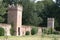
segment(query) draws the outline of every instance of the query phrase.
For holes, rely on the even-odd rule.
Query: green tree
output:
[[[57,10],[54,10],[58,8],[57,7],[55,3],[51,0],[45,0],[43,1],[38,1],[36,4],[36,10],[37,8],[36,12],[38,13],[39,17],[42,17],[43,21],[41,25],[46,26],[47,26],[47,18],[53,18],[51,17],[55,18],[56,13],[54,12]]]
[[[39,24],[40,22],[41,24],[42,18],[37,16],[39,15],[36,13],[36,6],[34,2],[35,1],[26,0],[24,1],[22,1],[23,7],[24,8],[23,11],[23,24],[28,25],[35,25],[35,26]],[[36,19],[37,19],[37,20],[36,21]],[[39,20],[40,20],[40,21],[39,22]]]
[[[3,4],[1,0],[0,3],[0,23],[4,22],[5,18],[3,17],[6,13],[6,9]]]

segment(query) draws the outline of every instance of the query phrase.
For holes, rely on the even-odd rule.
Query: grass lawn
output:
[[[10,36],[8,37],[4,36],[0,36],[0,40],[6,40],[7,37],[7,40],[60,40],[60,35],[47,35],[43,36],[39,35],[41,36],[37,35],[33,35],[35,36]]]

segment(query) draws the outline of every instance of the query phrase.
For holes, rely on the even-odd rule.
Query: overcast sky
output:
[[[34,2],[40,1],[42,0],[37,0]],[[52,1],[57,2],[55,0]]]

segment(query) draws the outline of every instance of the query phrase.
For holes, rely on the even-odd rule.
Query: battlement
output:
[[[48,18],[48,21],[54,21],[54,18]]]
[[[22,11],[23,10],[23,6],[18,4],[16,5],[12,4],[11,6],[9,3],[8,8],[8,10],[18,10]]]

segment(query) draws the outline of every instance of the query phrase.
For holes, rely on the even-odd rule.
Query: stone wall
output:
[[[10,36],[10,31],[11,25],[10,24],[6,24],[0,23],[0,27],[4,28],[5,32],[6,37],[7,36]]]
[[[26,31],[29,31],[31,36],[31,31],[33,26],[22,25],[22,35],[25,35]],[[41,35],[42,33],[42,27],[38,27],[38,33],[36,34]]]
[[[0,23],[0,27],[4,28],[5,32],[6,37],[7,36],[10,36],[10,31],[11,25],[10,24],[6,24]],[[23,34],[20,35],[24,36],[26,33],[26,31],[29,31],[31,36],[31,30],[33,26],[22,25],[21,29],[21,33]],[[38,34],[37,32],[38,35],[42,34],[42,28],[40,27],[38,27]]]

